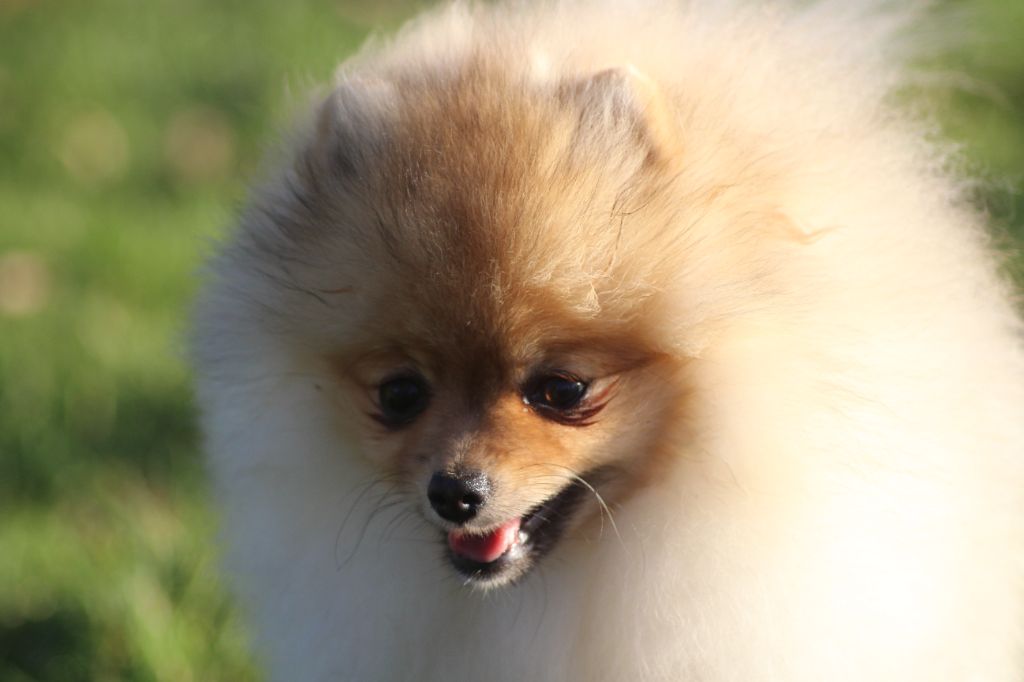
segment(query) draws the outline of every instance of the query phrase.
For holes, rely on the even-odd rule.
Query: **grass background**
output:
[[[217,576],[214,519],[209,511],[181,339],[196,269],[212,237],[228,225],[265,143],[285,120],[292,93],[328,77],[334,65],[357,46],[372,28],[392,28],[414,9],[407,3],[247,0],[0,0],[0,681],[57,680],[243,680],[259,678],[242,625]],[[956,11],[963,44],[939,62],[944,81],[960,84],[928,95],[948,136],[962,144],[969,164],[989,182],[979,196],[999,229],[1021,236],[1024,231],[1024,0],[969,0],[942,3]]]

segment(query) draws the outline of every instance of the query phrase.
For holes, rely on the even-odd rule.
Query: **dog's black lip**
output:
[[[576,511],[588,493],[592,491],[594,482],[601,472],[595,471],[585,476],[579,476],[570,481],[558,492],[524,514],[521,521],[520,530],[528,535],[526,542],[517,544],[492,562],[478,562],[459,555],[446,546],[447,557],[455,568],[469,581],[495,579],[507,572],[517,571],[513,580],[522,576],[557,544]]]

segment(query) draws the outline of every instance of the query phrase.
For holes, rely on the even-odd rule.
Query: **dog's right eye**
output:
[[[589,386],[586,382],[572,374],[561,372],[541,375],[531,380],[524,389],[523,400],[541,414],[549,418],[564,424],[580,424],[597,412],[581,409]]]
[[[426,407],[429,400],[429,390],[424,380],[416,376],[401,376],[384,381],[378,388],[378,402],[381,413],[377,419],[389,427],[400,427],[406,425],[415,419]]]

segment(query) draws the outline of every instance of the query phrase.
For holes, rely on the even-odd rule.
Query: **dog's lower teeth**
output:
[[[529,537],[529,533],[520,530],[518,534],[517,540],[519,544],[524,544],[528,541]]]

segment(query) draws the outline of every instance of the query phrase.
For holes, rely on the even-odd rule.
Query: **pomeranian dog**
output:
[[[796,6],[551,2],[442,8],[346,62],[255,190],[235,232],[212,262],[196,316],[194,354],[216,494],[225,514],[227,562],[273,677],[280,680],[466,680],[1007,682],[1024,679],[1024,361],[1022,326],[983,222],[928,126],[894,104],[903,17],[837,3]]]

